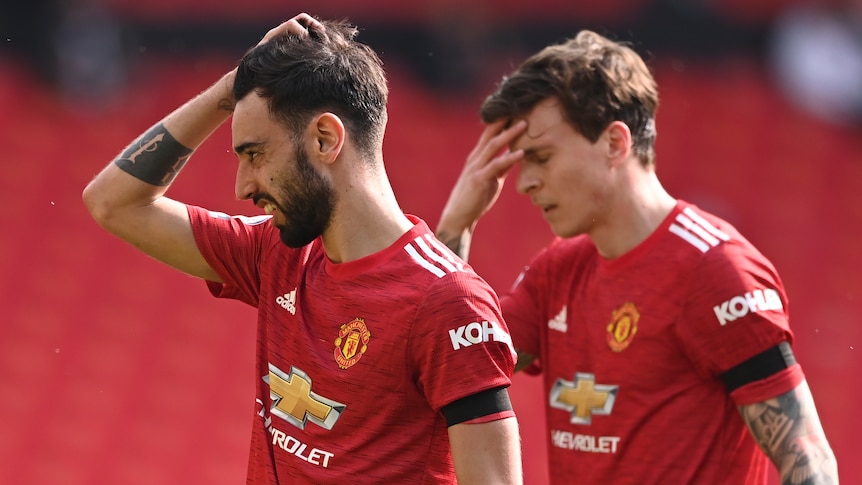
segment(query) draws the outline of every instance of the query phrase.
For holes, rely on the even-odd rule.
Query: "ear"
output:
[[[344,145],[345,141],[346,131],[344,125],[338,116],[329,112],[325,112],[313,119],[310,125],[310,133],[313,139],[313,145],[308,153],[321,162],[327,164],[333,163],[339,155]]]
[[[627,160],[631,153],[632,145],[632,137],[630,129],[626,124],[620,121],[614,121],[605,129],[605,136],[607,140],[607,155],[609,162],[613,165],[618,165]]]

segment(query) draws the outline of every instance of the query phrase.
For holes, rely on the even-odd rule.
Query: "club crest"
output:
[[[607,327],[607,341],[611,349],[616,352],[620,352],[628,347],[637,332],[638,328],[639,313],[633,302],[627,302],[617,309],[613,311],[611,321]]]
[[[366,351],[371,334],[362,318],[357,318],[345,324],[340,327],[338,335],[335,341],[334,357],[340,368],[346,369],[354,365],[359,361]]]

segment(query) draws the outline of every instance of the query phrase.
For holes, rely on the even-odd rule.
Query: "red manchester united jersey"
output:
[[[435,239],[424,222],[413,218],[415,226],[388,248],[359,260],[335,265],[327,259],[319,238],[304,248],[292,249],[283,244],[268,217],[233,217],[189,206],[193,230],[202,254],[225,283],[208,285],[216,296],[241,300],[258,308],[256,405],[254,415],[248,482],[267,485],[305,483],[321,484],[368,483],[455,483],[446,424],[439,410],[451,402],[483,390],[509,385],[515,354],[494,292],[473,270]]]
[[[791,341],[785,291],[773,265],[729,224],[682,201],[650,237],[624,256],[609,261],[601,257],[587,236],[555,241],[536,257],[501,304],[517,349],[539,356],[535,370],[542,370],[545,393],[551,483],[678,484],[766,484],[770,462],[756,445],[736,408],[788,392],[803,379],[798,364],[768,378],[728,392],[720,377],[723,372],[784,341]]]

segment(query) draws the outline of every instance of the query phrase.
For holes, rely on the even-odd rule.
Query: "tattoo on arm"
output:
[[[166,186],[171,183],[191,156],[193,150],[182,145],[169,133],[162,123],[159,123],[141,136],[124,152],[114,162],[119,168],[142,181],[157,186]]]
[[[775,464],[781,476],[781,484],[792,485],[838,484],[837,466],[834,455],[822,430],[807,383],[803,382],[795,389],[781,396],[759,403],[742,406],[740,411],[753,436],[760,447]]]
[[[469,256],[470,238],[465,233],[454,235],[449,234],[445,231],[441,231],[436,234],[436,237],[458,256],[466,262]]]
[[[219,110],[228,112],[233,113],[235,106],[234,100],[227,98],[223,98],[219,100],[217,108]]]

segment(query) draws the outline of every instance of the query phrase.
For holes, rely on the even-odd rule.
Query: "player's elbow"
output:
[[[116,220],[120,208],[114,199],[110,196],[110,191],[106,190],[98,180],[94,178],[84,189],[82,193],[82,199],[85,206],[93,219],[103,228],[110,229],[111,221]]]
[[[109,212],[109,209],[96,185],[94,181],[91,181],[84,189],[82,193],[82,199],[85,206],[93,218],[98,221],[101,219],[106,217]]]

